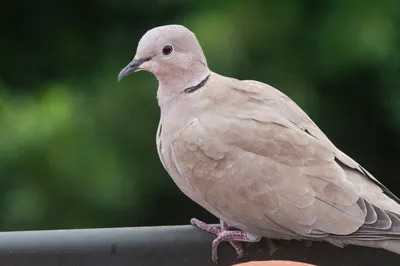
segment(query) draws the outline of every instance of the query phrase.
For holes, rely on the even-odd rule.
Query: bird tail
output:
[[[379,247],[395,253],[400,254],[400,240],[388,240],[384,241],[381,241],[381,243],[378,243]]]
[[[396,253],[400,255],[400,239],[376,240],[370,240],[348,239],[342,239],[336,237],[332,238],[326,239],[326,241],[331,243],[332,244],[340,247],[344,247],[348,245],[354,245],[367,247],[374,248],[379,248],[387,250]]]
[[[384,210],[364,200],[362,203],[366,210],[367,215],[365,219],[365,222],[358,230],[351,234],[347,235],[328,235],[326,241],[341,247],[348,245],[355,245],[376,248],[381,248],[395,253],[400,254],[400,214]]]

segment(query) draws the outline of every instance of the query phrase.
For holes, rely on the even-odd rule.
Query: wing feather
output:
[[[204,200],[209,204],[216,207],[222,214],[240,217],[248,223],[255,219],[266,219],[264,216],[287,229],[305,235],[312,235],[313,231],[337,234],[348,234],[357,230],[364,222],[366,214],[358,204],[359,192],[346,178],[345,172],[337,165],[331,152],[316,139],[299,130],[285,127],[276,123],[267,123],[252,119],[219,119],[215,116],[211,117],[204,115],[184,131],[173,145],[181,156],[176,160],[182,164],[177,168],[184,169],[182,175],[186,177],[190,186],[201,189],[205,196]],[[206,164],[192,158],[206,155],[211,161]],[[197,144],[196,152],[186,148]],[[251,127],[257,134],[247,133]],[[201,171],[196,171],[198,165]]]

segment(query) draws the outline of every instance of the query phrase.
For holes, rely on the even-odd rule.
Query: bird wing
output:
[[[356,186],[360,193],[360,196],[366,205],[366,212],[367,214],[364,225],[356,232],[351,236],[367,239],[368,237],[381,239],[388,236],[399,235],[400,229],[399,223],[400,205],[400,199],[357,162],[337,148],[302,109],[294,102],[289,97],[272,87],[257,81],[243,81],[251,85],[250,87],[241,87],[247,92],[252,87],[251,91],[258,90],[268,90],[273,94],[282,116],[286,118],[291,122],[293,126],[301,130],[314,137],[320,141],[334,153],[335,160],[346,173],[346,177],[350,182]],[[369,235],[367,238],[365,234]]]
[[[292,126],[299,129],[321,141],[324,145],[332,151],[336,160],[348,174],[347,173],[347,178],[351,180],[357,187],[361,191],[361,195],[367,197],[371,201],[378,205],[382,205],[382,208],[400,213],[399,202],[400,204],[400,199],[379,181],[370,173],[354,160],[338,149],[301,108],[292,100],[289,97],[272,87],[260,82],[248,80],[249,81],[243,81],[251,86],[245,86],[243,92],[249,91],[249,87],[257,88],[258,91],[269,90],[274,95],[276,106],[280,111],[284,118],[291,122]]]

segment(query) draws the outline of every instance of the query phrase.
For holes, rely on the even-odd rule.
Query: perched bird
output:
[[[153,73],[159,81],[157,96],[161,114],[157,135],[157,148],[161,162],[182,192],[221,220],[221,228],[216,228],[192,218],[191,223],[218,236],[212,243],[212,259],[217,262],[217,247],[223,241],[231,242],[239,257],[244,253],[238,241],[257,242],[263,237],[269,238],[326,241],[341,247],[350,244],[385,249],[400,254],[400,200],[363,167],[336,147],[301,108],[287,96],[269,85],[256,81],[235,79],[218,75],[210,70],[198,40],[190,30],[180,25],[168,25],[151,29],[140,39],[135,57],[119,74],[118,79],[137,71],[144,70]],[[241,230],[230,230],[230,226]]]

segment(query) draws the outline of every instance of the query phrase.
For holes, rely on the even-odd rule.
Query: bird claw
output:
[[[219,244],[223,242],[229,242],[235,250],[239,260],[244,255],[244,251],[239,242],[239,241],[250,242],[258,242],[262,237],[255,237],[248,234],[244,232],[236,230],[229,230],[229,225],[225,222],[221,220],[220,223],[221,230],[215,227],[207,224],[193,217],[190,222],[198,227],[204,230],[217,236],[212,243],[212,258],[213,262],[217,262],[218,258],[217,252]]]
[[[272,240],[273,239],[267,238],[266,239],[268,248],[270,256],[272,257],[275,252],[281,248],[276,245],[275,244]]]
[[[311,240],[305,240],[304,244],[306,248],[307,247],[311,247],[313,243]]]

